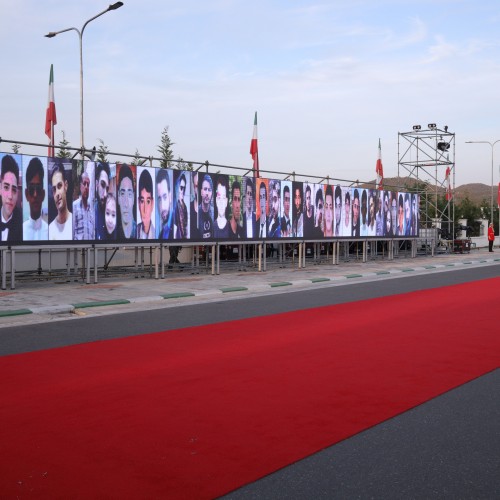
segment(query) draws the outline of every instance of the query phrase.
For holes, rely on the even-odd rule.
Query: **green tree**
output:
[[[163,130],[161,136],[161,143],[158,147],[158,151],[161,155],[160,166],[162,168],[167,168],[171,167],[171,163],[174,158],[172,147],[175,143],[172,142],[170,138],[168,132],[169,128],[167,125]]]
[[[137,165],[141,162],[142,158],[137,148],[136,148],[135,152],[134,156],[135,155],[133,159],[132,158],[132,163],[133,165]]]
[[[481,206],[476,204],[472,202],[467,193],[466,196],[462,199],[460,203],[456,205],[455,212],[458,219],[467,219],[467,226],[472,227],[472,236],[478,236],[480,224],[477,220],[482,218],[482,213]]]
[[[97,150],[97,161],[101,163],[108,163],[108,155],[110,152],[108,148],[102,139],[98,139],[99,146]]]
[[[64,131],[61,131],[63,138],[59,143],[58,148],[58,152],[56,156],[59,158],[69,158],[72,156],[70,151],[66,148],[70,147],[69,141],[66,140],[65,133]]]

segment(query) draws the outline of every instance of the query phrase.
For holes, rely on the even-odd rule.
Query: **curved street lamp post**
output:
[[[80,139],[81,157],[84,158],[85,149],[84,144],[84,122],[83,99],[83,60],[82,39],[85,28],[91,22],[109,11],[115,10],[123,6],[123,2],[120,1],[108,6],[108,8],[86,21],[80,30],[74,27],[69,28],[55,32],[50,32],[44,36],[48,38],[52,38],[59,34],[69,31],[75,31],[78,35],[79,39],[80,59]]]
[[[490,206],[491,214],[491,221],[489,222],[494,222],[494,164],[494,148],[495,144],[499,143],[500,139],[493,142],[487,141],[466,141],[467,144],[489,144],[491,148],[491,208]],[[500,218],[499,220],[499,226],[500,224]]]

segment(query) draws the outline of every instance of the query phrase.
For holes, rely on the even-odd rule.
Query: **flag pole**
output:
[[[48,99],[48,103],[46,113],[45,129],[45,133],[49,138],[48,156],[53,158],[54,154],[54,126],[57,122],[55,105],[54,92],[53,69],[53,64],[51,64],[49,82]]]

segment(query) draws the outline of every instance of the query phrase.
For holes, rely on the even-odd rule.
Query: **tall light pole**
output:
[[[491,148],[491,209],[491,221],[489,222],[494,222],[494,188],[493,184],[494,184],[493,178],[494,174],[494,147],[500,140],[500,139],[493,142],[487,141],[466,141],[466,143],[471,144],[489,144]]]
[[[84,122],[83,99],[83,60],[82,39],[85,28],[91,22],[109,11],[115,10],[123,6],[123,2],[120,1],[108,6],[108,8],[86,21],[80,30],[74,27],[69,28],[55,32],[50,32],[44,36],[50,38],[54,37],[59,34],[69,31],[75,31],[79,37],[80,61],[80,139],[81,157],[84,158],[85,149],[84,144]]]

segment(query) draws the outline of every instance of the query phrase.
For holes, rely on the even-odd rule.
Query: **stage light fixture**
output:
[[[436,124],[434,123],[430,123],[429,125],[428,123],[428,128],[432,130],[436,129]]]
[[[450,148],[450,144],[448,142],[440,141],[437,145],[438,150],[445,152]]]
[[[414,125],[413,128],[414,132],[415,131],[421,130],[421,126],[419,125]]]

